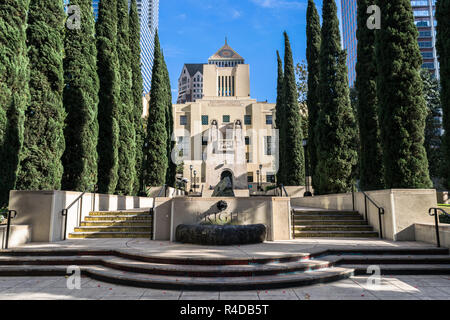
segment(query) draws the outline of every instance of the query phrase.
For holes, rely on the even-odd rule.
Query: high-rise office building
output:
[[[412,0],[411,2],[415,23],[419,33],[418,42],[423,59],[423,68],[428,69],[437,77],[439,77],[439,67],[435,45],[436,41],[435,34],[436,21],[434,17],[435,13],[435,6],[436,0]],[[357,0],[341,0],[341,27],[343,48],[347,50],[347,62],[350,87],[353,86],[356,79],[356,72],[355,70],[357,58],[357,41],[356,37],[357,23]]]
[[[352,87],[356,79],[357,44],[356,34],[357,28],[357,0],[341,0],[341,34],[343,48],[347,50],[347,62],[349,83]]]
[[[159,21],[159,0],[137,0],[137,5],[141,28],[140,40],[141,48],[141,65],[143,80],[143,95],[150,92],[154,53],[154,41],[155,33],[158,27]],[[92,3],[95,20],[97,21],[100,2],[102,0],[92,0]],[[70,0],[64,0],[65,5],[69,4]],[[130,6],[131,0],[127,0]]]

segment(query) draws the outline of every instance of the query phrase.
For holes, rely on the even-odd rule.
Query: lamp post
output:
[[[256,171],[257,175],[257,191],[259,191],[260,187],[260,170],[258,170]]]
[[[194,194],[196,191],[196,178],[197,172],[195,169],[193,173],[194,173]]]
[[[192,185],[192,177],[193,165],[190,165],[190,191],[188,192],[192,193],[193,192]]]
[[[305,184],[306,190],[304,194],[304,197],[311,197],[312,195],[311,191],[310,193],[309,182],[309,178],[308,180],[309,172],[309,165],[307,147],[308,139],[303,139],[303,143],[305,160]]]
[[[263,166],[261,163],[259,166],[260,175],[260,179],[259,190],[262,191],[262,183],[263,177],[262,173],[263,174],[262,170]]]

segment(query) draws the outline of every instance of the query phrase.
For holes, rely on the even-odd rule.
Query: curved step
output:
[[[295,238],[308,237],[351,237],[362,238],[373,237],[377,237],[379,236],[377,232],[373,231],[295,231]]]
[[[381,275],[450,275],[450,266],[446,264],[386,264],[376,264],[376,266],[380,268]],[[346,268],[351,268],[355,270],[355,275],[368,275],[367,269],[371,266],[374,264],[343,264],[339,267]]]

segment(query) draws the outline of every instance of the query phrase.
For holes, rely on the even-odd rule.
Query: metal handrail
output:
[[[364,196],[365,210],[365,220],[368,221],[367,217],[368,215],[368,205],[367,200],[368,200],[377,208],[378,212],[379,224],[379,229],[380,233],[379,235],[381,240],[383,237],[383,233],[382,220],[381,216],[385,214],[385,209],[377,204],[366,192],[362,191],[361,191]]]
[[[98,190],[98,186],[99,185],[95,184],[89,187],[78,196],[69,206],[62,210],[61,214],[64,218],[63,241],[64,240],[66,240],[67,225],[68,215],[68,211],[81,199],[82,199],[85,194],[92,188],[94,188],[94,197],[93,210],[95,210],[95,194]]]
[[[438,211],[442,212],[444,215],[449,216],[450,216],[444,209],[440,208],[430,208],[428,212],[429,215],[431,216],[435,216],[435,227],[437,243],[437,247],[440,247],[440,243],[439,226],[439,218]]]
[[[6,235],[4,249],[8,249],[9,243],[9,239],[11,224],[11,220],[17,217],[17,211],[15,210],[8,210],[7,220]],[[14,213],[14,216],[11,215]]]

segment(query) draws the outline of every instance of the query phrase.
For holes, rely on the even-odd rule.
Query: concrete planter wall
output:
[[[419,223],[414,226],[415,233],[415,237],[416,241],[420,241],[433,244],[437,244],[435,225],[434,223],[430,224],[430,223],[424,224],[426,223]],[[450,248],[450,224],[439,224],[439,231],[440,243],[442,247]]]
[[[13,221],[13,225],[26,225],[31,226],[31,242],[48,242],[59,241],[63,239],[64,218],[61,214],[62,210],[68,207],[77,197],[81,195],[81,192],[61,191],[10,191],[9,209],[17,211],[18,215]],[[151,208],[153,205],[153,198],[98,194],[86,193],[81,200],[76,203],[69,211],[67,217],[67,225],[66,236],[74,230],[87,215],[92,211],[124,210],[138,208]]]
[[[267,228],[267,233],[266,240],[270,241],[279,240],[287,240],[291,239],[290,198],[270,197],[229,198],[225,197],[209,198],[183,197],[185,198],[158,198],[156,202],[154,221],[154,240],[166,240],[175,241],[175,234],[177,226],[181,224],[194,224],[200,222],[201,218],[209,214],[213,215],[218,212],[216,205],[218,201],[223,200],[227,202],[228,206],[226,212],[239,215],[239,224],[264,224]]]
[[[377,204],[385,209],[385,213],[382,217],[383,237],[392,240],[415,240],[415,235],[414,224],[419,223],[433,223],[434,219],[428,215],[429,208],[437,206],[436,190],[430,189],[387,189],[389,190],[369,191],[367,193]],[[299,206],[322,208],[336,210],[353,210],[352,193],[340,194],[318,196],[307,198],[295,198],[291,200],[292,205]],[[367,219],[377,232],[379,230],[378,209],[368,202],[368,214]],[[364,195],[359,192],[355,194],[355,210],[363,214],[365,213]]]
[[[8,247],[10,248],[21,245],[27,243],[31,241],[31,227],[27,225],[12,225],[10,230],[9,241]],[[6,237],[6,225],[2,225],[0,228],[0,249],[5,247]]]

